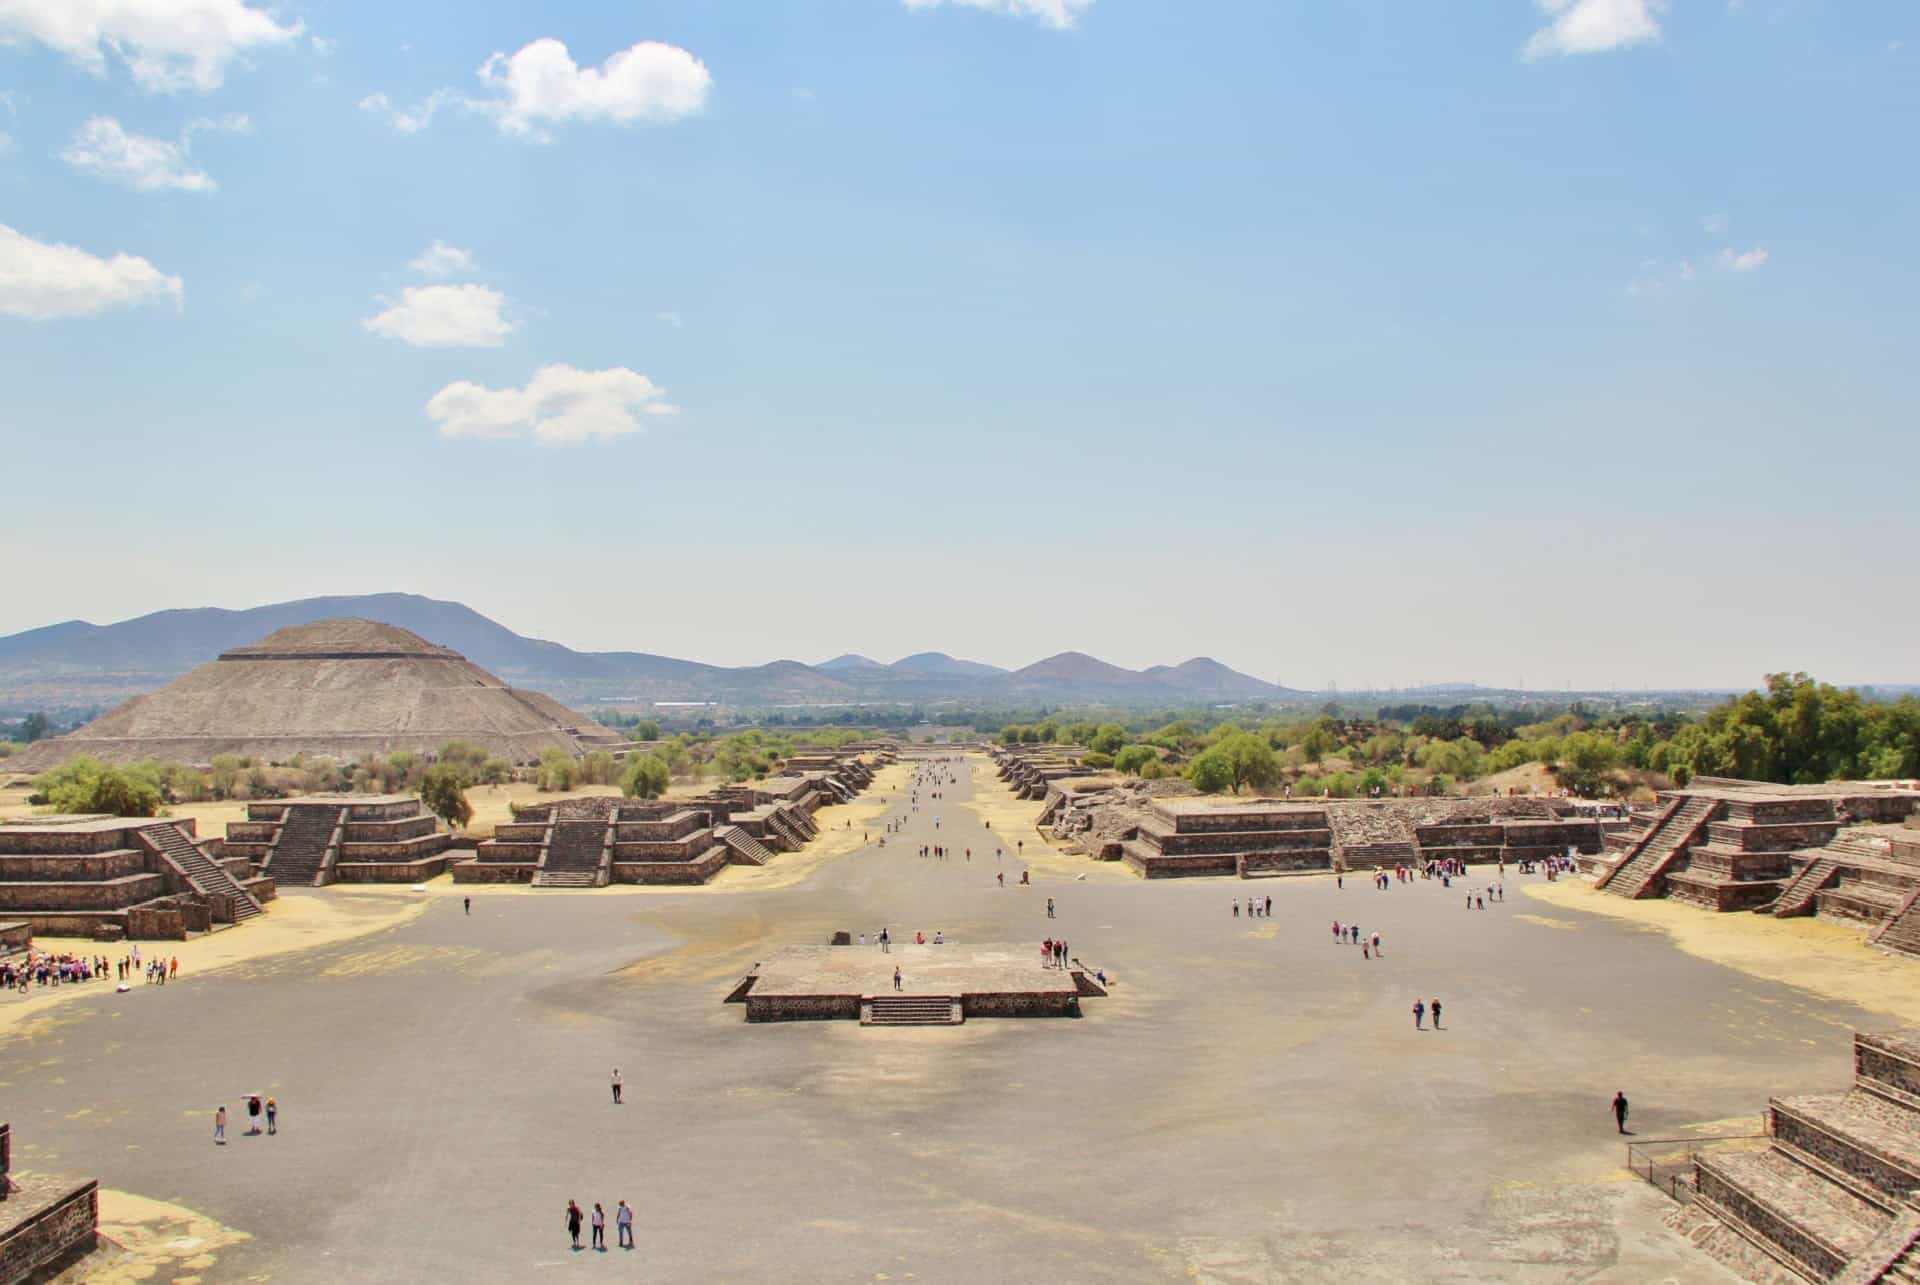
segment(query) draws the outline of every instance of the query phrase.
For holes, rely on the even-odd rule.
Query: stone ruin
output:
[[[1414,865],[1437,858],[1514,862],[1602,850],[1601,822],[1569,814],[1572,805],[1562,800],[1527,798],[1351,800],[1216,800],[1201,796],[1184,782],[1079,777],[1052,780],[1039,821],[1071,848],[1099,860],[1121,860],[1148,878],[1208,875],[1252,876]]]
[[[0,918],[24,921],[34,935],[99,939],[184,940],[188,934],[243,923],[263,913],[264,904],[276,896],[273,876],[254,870],[244,855],[229,854],[199,840],[192,819],[126,818],[98,815],[49,815],[0,824]]]
[[[709,882],[727,864],[763,866],[778,853],[797,850],[819,832],[812,815],[822,806],[849,801],[874,778],[868,764],[849,758],[815,770],[796,771],[790,758],[789,774],[688,799],[644,801],[605,796],[561,799],[515,806],[512,821],[497,826],[493,838],[481,842],[473,858],[452,865],[455,882],[520,882],[536,887],[604,887],[614,883],[689,884]]]
[[[1868,926],[1871,942],[1920,957],[1920,792],[1909,783],[1868,782],[1794,786],[1699,777],[1688,788],[1663,792],[1658,809],[1636,816],[1632,825],[1607,836],[1603,853],[1581,864],[1600,890],[1630,898],[1666,897],[1716,911],[1754,911],[1784,917],[1810,914]]]
[[[1716,1153],[1703,1150],[1671,1192],[1689,1205],[1669,1221],[1715,1255],[1738,1266],[1752,1245],[1801,1280],[1868,1285],[1908,1285],[1920,1279],[1920,1032],[1873,1034],[1854,1034],[1854,1080],[1850,1091],[1772,1099],[1768,1104],[1766,1149]]]
[[[1098,775],[1098,770],[1087,766],[1082,762],[1088,751],[1076,747],[1035,746],[995,748],[989,751],[995,762],[999,779],[1008,782],[1018,796],[1024,799],[1044,799],[1053,783],[1071,778]]]
[[[246,821],[230,822],[218,847],[222,856],[241,855],[279,887],[320,887],[335,883],[417,883],[444,872],[450,860],[445,854],[453,839],[415,795],[327,794],[248,804]]]
[[[52,1279],[97,1247],[98,1185],[93,1179],[79,1182],[56,1175],[12,1173],[11,1126],[0,1121],[0,1282],[13,1283]]]

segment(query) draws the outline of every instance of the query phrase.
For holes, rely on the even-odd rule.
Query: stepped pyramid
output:
[[[352,761],[399,751],[432,752],[450,740],[467,740],[513,762],[530,762],[551,746],[573,754],[621,745],[621,738],[541,693],[517,691],[459,654],[396,626],[363,619],[334,619],[283,628],[257,643],[233,649],[154,692],[134,698],[77,731],[39,744],[9,762],[9,769],[40,770],[83,752],[111,762],[150,758],[204,764],[217,754],[233,753],[282,762],[298,752]]]

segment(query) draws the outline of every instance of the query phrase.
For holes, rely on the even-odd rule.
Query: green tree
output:
[[[472,819],[473,811],[464,792],[472,782],[456,764],[436,763],[425,771],[419,788],[423,804],[434,814],[447,822],[450,829],[460,829]]]
[[[156,815],[163,800],[160,782],[140,765],[125,767],[104,764],[90,755],[77,755],[35,779],[34,788],[56,812],[144,817]]]
[[[1143,744],[1133,744],[1121,748],[1114,757],[1114,766],[1117,770],[1138,776],[1147,763],[1159,761],[1159,755],[1153,747]]]
[[[1116,721],[1101,724],[1087,743],[1088,747],[1095,752],[1111,755],[1116,753],[1126,742],[1126,729]]]
[[[652,719],[641,719],[633,728],[633,740],[652,742],[659,740],[661,736],[661,728],[659,723]]]
[[[1246,785],[1260,790],[1269,787],[1280,778],[1280,764],[1266,738],[1256,733],[1240,733],[1214,747],[1226,754],[1232,776],[1232,788],[1236,794]]]
[[[666,759],[652,753],[632,756],[621,781],[622,791],[628,798],[655,799],[664,794],[670,783],[671,772]]]
[[[548,747],[541,755],[535,774],[536,784],[540,790],[565,792],[573,789],[576,779],[576,764],[572,757],[557,747]]]
[[[49,719],[44,712],[35,712],[26,716],[20,727],[19,738],[22,743],[33,743],[48,736],[50,729]]]
[[[1202,751],[1189,762],[1186,775],[1188,780],[1198,789],[1207,793],[1219,793],[1228,789],[1235,783],[1232,765],[1227,755],[1219,746]]]

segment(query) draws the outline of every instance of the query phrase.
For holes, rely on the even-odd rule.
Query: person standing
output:
[[[250,1095],[247,1101],[247,1109],[249,1117],[249,1128],[247,1132],[249,1136],[258,1136],[261,1132],[260,1118],[262,1106],[261,1099],[257,1096]]]
[[[1622,1091],[1617,1091],[1612,1103],[1612,1109],[1615,1116],[1618,1132],[1622,1134],[1628,1133],[1625,1127],[1628,1118],[1629,1106],[1628,1100]]]
[[[580,1238],[580,1231],[583,1219],[582,1211],[574,1200],[569,1199],[567,1203],[566,1218],[566,1226],[571,1239],[571,1247],[577,1251],[581,1249]]]
[[[471,895],[463,897],[463,903],[464,913],[469,916],[471,912]]]
[[[268,1135],[277,1135],[277,1104],[275,1099],[271,1096],[266,1099],[265,1108],[265,1115]]]
[[[618,1067],[612,1069],[611,1078],[611,1091],[613,1104],[618,1105],[622,1104],[623,1079]]]
[[[901,992],[903,988],[901,971],[897,965],[893,974],[893,987],[896,992]]]
[[[1441,1002],[1436,996],[1431,1003],[1432,1018],[1435,1030],[1441,1029],[1441,1013],[1442,1009]]]
[[[214,1141],[219,1145],[225,1145],[226,1109],[224,1104],[217,1109],[214,1120]]]
[[[1049,918],[1055,918],[1055,907],[1054,898],[1048,897],[1046,903],[1046,916]]]
[[[1425,1012],[1425,1004],[1417,998],[1412,1008],[1417,1030],[1423,1029],[1423,1024]]]
[[[617,1240],[620,1247],[627,1249],[634,1249],[633,1222],[633,1211],[623,1198],[618,1203],[616,1214],[616,1224]]]
[[[605,1215],[601,1203],[595,1201],[591,1218],[591,1247],[600,1252],[605,1252],[606,1248],[604,1240],[605,1222]]]

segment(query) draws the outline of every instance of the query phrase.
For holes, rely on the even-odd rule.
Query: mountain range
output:
[[[199,608],[162,611],[109,625],[69,621],[0,638],[0,710],[70,712],[103,707],[158,686],[233,647],[249,644],[284,626],[337,617],[361,617],[400,626],[462,654],[517,687],[542,691],[576,706],[639,706],[654,702],[709,702],[748,707],[899,701],[942,701],[1153,706],[1309,697],[1202,658],[1135,671],[1077,652],[1060,653],[1015,671],[928,651],[884,664],[852,652],[815,665],[781,659],[759,666],[725,667],[641,652],[586,652],[519,634],[464,605],[408,593],[311,598],[242,610]]]

